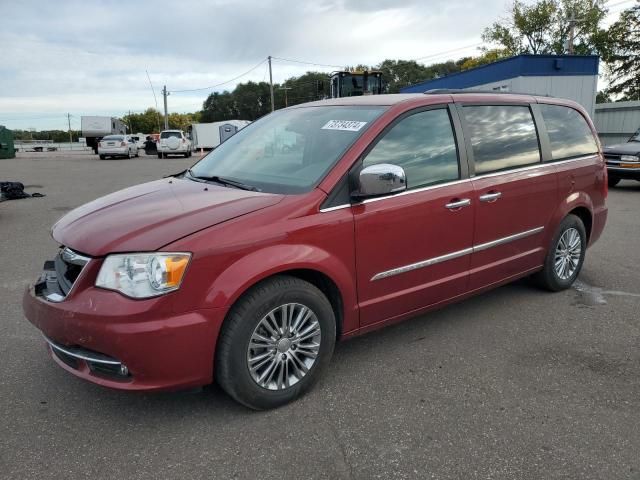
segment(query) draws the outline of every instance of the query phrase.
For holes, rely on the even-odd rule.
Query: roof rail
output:
[[[506,91],[500,91],[473,89],[446,89],[442,88],[440,89],[431,89],[422,93],[425,94],[492,94],[519,95],[536,96],[540,96],[551,97],[548,95],[544,95],[531,93],[527,93]]]

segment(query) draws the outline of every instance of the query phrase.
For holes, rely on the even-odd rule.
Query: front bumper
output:
[[[625,167],[621,167],[617,165],[613,166],[608,164],[607,167],[607,173],[609,178],[626,179],[640,180],[640,163],[637,167],[631,168]]]
[[[83,273],[68,296],[61,301],[50,301],[36,294],[35,286],[28,286],[23,297],[23,307],[26,318],[44,333],[51,355],[58,365],[74,375],[100,385],[125,390],[176,390],[209,384],[213,379],[213,367],[214,351],[219,330],[227,309],[205,309],[188,312],[173,312],[171,294],[147,300],[133,300],[114,292],[93,287],[86,278],[95,278],[100,261],[87,264],[87,272]]]

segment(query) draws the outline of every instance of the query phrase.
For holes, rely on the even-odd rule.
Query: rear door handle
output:
[[[492,202],[500,198],[502,194],[499,192],[494,191],[481,195],[479,198],[480,201],[485,202]]]
[[[460,209],[460,208],[468,206],[472,203],[470,199],[454,199],[449,203],[445,205],[446,208],[452,210]]]

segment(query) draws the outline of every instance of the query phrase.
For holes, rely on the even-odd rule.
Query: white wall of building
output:
[[[595,108],[594,123],[599,134],[601,140],[604,145],[611,145],[626,142],[640,127],[640,101],[628,101],[621,102],[597,104]]]
[[[476,86],[469,88],[469,90],[490,90],[532,94],[537,95],[544,95],[562,98],[566,98],[577,102],[585,108],[589,114],[593,117],[597,91],[597,76],[593,75],[586,75],[584,76],[520,76],[509,79]]]

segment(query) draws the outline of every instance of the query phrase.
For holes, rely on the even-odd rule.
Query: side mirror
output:
[[[378,164],[365,167],[360,171],[358,179],[358,187],[356,192],[352,195],[357,198],[371,197],[396,193],[406,190],[406,176],[403,168],[399,166],[391,164]]]

